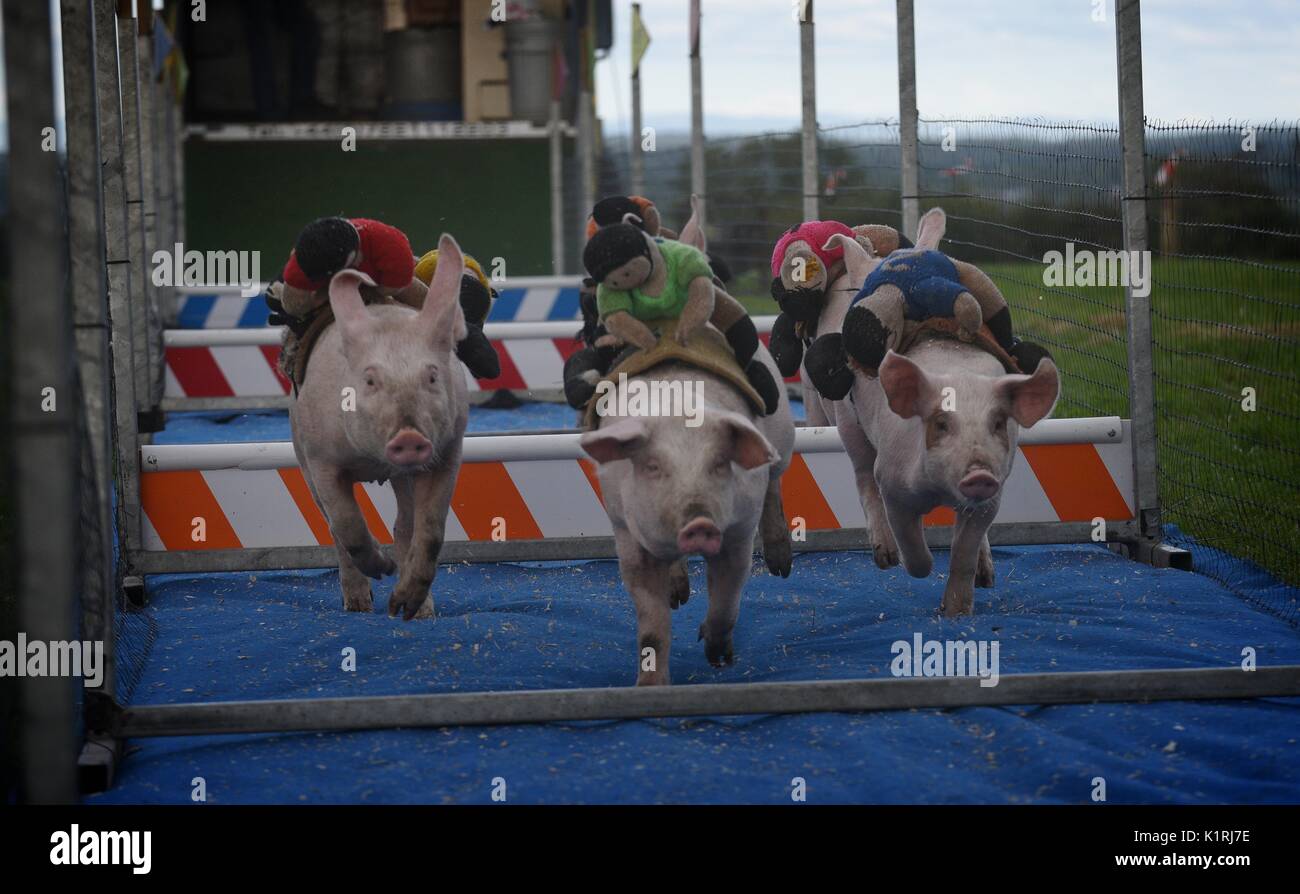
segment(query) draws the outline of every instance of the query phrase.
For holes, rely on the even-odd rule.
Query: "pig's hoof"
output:
[[[690,585],[688,575],[683,565],[677,564],[671,567],[669,574],[670,592],[670,605],[672,609],[676,609],[688,602],[690,595]]]
[[[639,673],[635,685],[639,687],[646,686],[663,686],[670,685],[670,681],[666,673],[654,672],[656,673]]]
[[[344,609],[348,611],[369,613],[373,611],[373,594],[369,586],[367,585],[365,592],[359,596],[351,595],[345,592],[343,597]]]
[[[706,658],[712,666],[717,667],[729,666],[734,664],[734,652],[732,635],[728,634],[724,639],[716,640],[709,637],[707,633],[707,622],[703,622],[700,627],[699,638],[704,641]]]
[[[974,586],[980,588],[992,588],[995,584],[995,573],[991,561],[986,565],[982,560],[978,563],[974,579]]]
[[[887,569],[898,566],[900,562],[897,547],[891,544],[877,543],[872,543],[871,547],[874,561],[880,569]]]
[[[781,578],[788,578],[792,570],[792,546],[787,536],[764,545],[763,552],[767,567],[770,573]]]
[[[388,613],[391,618],[401,616],[404,620],[427,619],[435,617],[432,599],[427,593],[413,593],[399,596],[399,590],[394,590],[389,601]]]
[[[955,617],[963,615],[973,614],[973,592],[968,592],[963,593],[945,592],[941,606],[941,612],[946,617]]]

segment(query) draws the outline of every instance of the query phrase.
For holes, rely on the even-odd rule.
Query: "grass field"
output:
[[[1244,261],[1155,259],[1152,279],[1153,339],[1161,496],[1165,520],[1201,541],[1260,564],[1290,584],[1300,585],[1300,265]],[[1129,415],[1123,288],[1048,289],[1043,285],[1042,264],[982,264],[1007,297],[1018,334],[1041,342],[1052,352],[1063,374],[1063,390],[1056,416]],[[761,271],[750,271],[732,283],[752,313],[776,313]],[[1244,407],[1246,388],[1255,389],[1255,410]]]

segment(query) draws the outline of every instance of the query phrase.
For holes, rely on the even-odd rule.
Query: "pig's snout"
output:
[[[404,429],[391,439],[386,446],[386,455],[389,462],[395,465],[404,466],[417,466],[429,463],[432,459],[433,449],[431,442],[417,432],[410,429]]]
[[[714,522],[706,517],[697,517],[682,528],[678,535],[678,548],[683,553],[689,554],[698,553],[708,556],[715,556],[719,553],[722,543],[722,533]]]
[[[991,472],[981,469],[976,469],[969,472],[958,484],[958,489],[965,498],[972,500],[986,500],[996,495],[1000,488],[1000,482]]]

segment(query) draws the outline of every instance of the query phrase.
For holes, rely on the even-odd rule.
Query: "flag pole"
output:
[[[700,0],[691,0],[690,9],[691,109],[691,190],[698,198],[699,225],[703,231],[706,222],[707,196],[705,185],[705,165],[702,100],[702,71],[700,49]]]
[[[639,72],[638,31],[641,24],[641,3],[632,3],[632,34],[631,47],[632,57],[631,90],[632,118],[630,150],[630,172],[631,192],[635,195],[645,195],[645,178],[642,133],[641,84]]]

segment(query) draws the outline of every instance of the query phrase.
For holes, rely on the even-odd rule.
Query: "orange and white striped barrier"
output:
[[[165,395],[174,409],[187,409],[194,402],[211,398],[280,398],[290,393],[290,383],[277,371],[282,331],[278,326],[258,329],[182,329],[165,331]],[[469,391],[560,391],[563,386],[563,364],[583,344],[573,337],[580,324],[574,320],[552,321],[488,323],[484,330],[500,358],[501,374],[493,379],[474,379],[466,369],[464,373]],[[755,317],[756,326],[766,342],[774,317]]]
[[[333,544],[327,522],[312,498],[289,441],[250,444],[152,445],[141,449],[145,550],[169,551],[318,546]],[[506,541],[613,536],[603,507],[595,466],[578,447],[578,433],[468,437],[447,523],[447,541]],[[1046,420],[1022,432],[1015,464],[1005,486],[997,523],[1129,521],[1135,514],[1129,423],[1113,416],[1090,419]],[[850,464],[834,427],[805,427],[796,432],[795,455],[781,482],[787,519],[810,532],[866,527]],[[397,507],[390,485],[357,484],[357,500],[376,540],[392,544]],[[925,518],[928,525],[951,525],[956,520],[951,510],[940,508]]]

